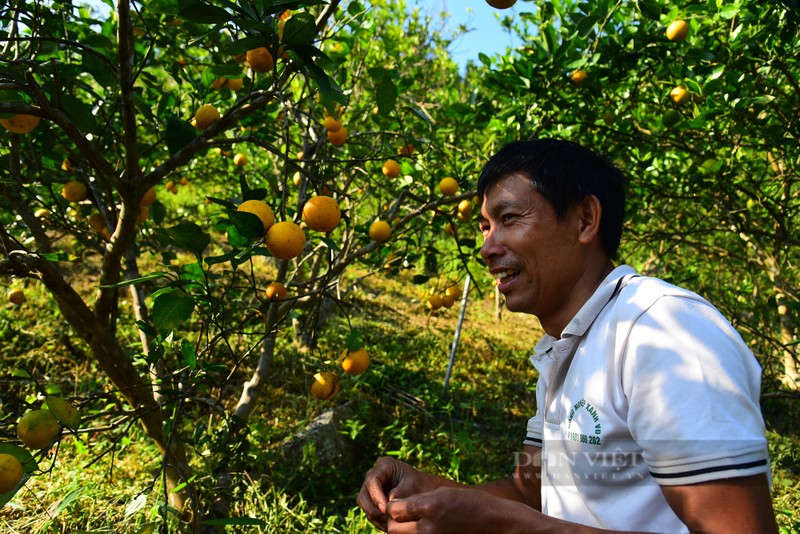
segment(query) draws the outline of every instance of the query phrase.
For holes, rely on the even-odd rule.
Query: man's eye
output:
[[[503,222],[507,222],[513,220],[517,218],[517,215],[515,214],[504,214],[503,216],[502,214],[501,221]]]

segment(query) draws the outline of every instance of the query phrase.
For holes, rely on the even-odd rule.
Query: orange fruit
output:
[[[265,291],[267,300],[277,299],[278,300],[287,298],[288,293],[285,285],[279,282],[271,282],[267,287]]]
[[[399,176],[401,171],[399,163],[395,160],[389,159],[384,163],[382,167],[382,171],[384,175],[390,178],[395,178]]]
[[[391,235],[391,228],[389,224],[385,221],[381,220],[376,220],[370,225],[369,230],[369,235],[372,240],[379,242],[384,242],[388,240]]]
[[[458,190],[458,182],[451,177],[446,177],[441,180],[439,184],[439,188],[443,195],[447,196],[451,196],[455,194]]]
[[[468,222],[472,216],[473,210],[473,206],[470,200],[465,199],[461,201],[458,205],[457,212],[457,217],[460,222]]]
[[[409,156],[413,154],[415,150],[415,149],[414,145],[409,143],[399,148],[398,149],[398,154],[402,156]]]
[[[434,294],[429,297],[426,304],[427,308],[434,311],[442,307],[443,303],[441,295]]]
[[[18,422],[17,429],[17,434],[20,439],[27,447],[38,450],[46,448],[53,444],[58,436],[60,429],[59,423],[49,410],[41,409],[28,412],[22,416]]]
[[[18,486],[24,476],[23,467],[17,458],[10,454],[2,453],[0,456],[0,494],[9,492]]]
[[[51,212],[45,208],[39,208],[34,212],[34,216],[41,219],[47,219],[50,215]]]
[[[588,75],[586,71],[582,69],[577,69],[571,73],[570,78],[576,85],[581,86],[584,81]]]
[[[241,78],[232,78],[226,80],[226,86],[229,90],[234,91],[238,91],[242,89],[245,81]]]
[[[140,206],[146,207],[152,205],[156,198],[156,193],[154,187],[150,187],[144,194],[140,202]]]
[[[208,104],[203,104],[196,112],[193,120],[196,128],[203,130],[221,117],[220,113],[215,106]]]
[[[670,97],[676,105],[682,105],[690,101],[690,94],[684,86],[677,86],[670,91]]]
[[[346,142],[348,135],[347,129],[343,127],[337,131],[327,131],[327,138],[333,145],[338,146],[342,146]]]
[[[37,116],[21,114],[17,114],[9,118],[0,119],[0,123],[9,131],[14,133],[23,134],[29,133],[37,127],[41,119]]]
[[[461,290],[458,286],[455,285],[447,287],[445,291],[445,294],[453,298],[457,298],[461,295]]]
[[[84,183],[76,180],[71,180],[64,184],[62,187],[61,193],[64,198],[71,202],[79,202],[85,199],[88,193],[88,188]]]
[[[24,293],[22,289],[10,289],[7,294],[8,301],[15,305],[19,305],[25,302],[26,298]]]
[[[517,0],[486,0],[487,4],[497,9],[505,9],[509,8],[515,4]]]
[[[274,60],[272,55],[266,47],[259,47],[246,52],[246,62],[254,72],[265,72],[273,70],[274,66]]]
[[[344,371],[353,376],[361,374],[368,368],[370,361],[368,353],[364,348],[359,348],[349,352],[346,348],[342,353],[340,362]]]
[[[323,124],[325,129],[329,132],[337,132],[342,129],[343,126],[341,121],[331,116],[326,116]]]
[[[686,21],[678,19],[671,22],[667,28],[666,35],[670,41],[677,42],[683,41],[688,35],[690,30],[690,26]]]
[[[452,296],[446,293],[443,294],[439,296],[442,301],[442,306],[446,308],[448,308],[452,307],[455,302],[455,298]]]
[[[257,215],[262,222],[264,227],[264,231],[266,232],[273,226],[274,220],[274,213],[270,206],[264,202],[259,200],[246,200],[236,209],[239,211],[250,213]]]
[[[274,223],[266,233],[264,241],[269,252],[278,259],[287,260],[294,258],[300,255],[305,247],[306,239],[304,232],[297,224],[289,221]]]
[[[310,229],[322,232],[329,232],[335,228],[339,223],[341,219],[341,213],[336,200],[329,196],[320,195],[311,198],[305,203],[302,213],[302,219]]]
[[[233,161],[236,166],[243,167],[247,165],[248,163],[248,159],[246,155],[241,153],[238,153],[234,156]]]
[[[107,225],[105,220],[103,216],[99,213],[93,213],[88,217],[88,222],[91,228],[98,232],[102,232],[107,229]]]
[[[340,391],[340,385],[338,377],[332,372],[323,371],[315,374],[310,388],[310,392],[313,397],[322,400],[332,400],[337,396]]]

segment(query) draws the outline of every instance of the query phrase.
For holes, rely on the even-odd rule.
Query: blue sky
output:
[[[503,52],[509,47],[516,47],[521,44],[518,38],[508,33],[500,24],[500,19],[508,16],[517,17],[520,11],[533,11],[534,6],[531,2],[519,1],[509,9],[498,10],[488,5],[485,0],[409,0],[409,5],[418,7],[438,20],[438,14],[444,11],[450,14],[447,26],[449,30],[455,30],[459,24],[465,24],[470,31],[459,39],[451,48],[452,57],[462,68],[469,60],[477,62],[478,54],[482,52],[489,56]]]

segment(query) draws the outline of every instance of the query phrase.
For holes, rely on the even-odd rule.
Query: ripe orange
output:
[[[75,180],[71,180],[64,184],[61,191],[62,197],[71,202],[80,202],[85,199],[88,193],[87,186],[82,182]]]
[[[461,295],[461,290],[458,286],[455,285],[447,287],[445,291],[445,294],[453,298],[457,298]]]
[[[23,467],[17,458],[10,454],[2,453],[0,456],[0,494],[6,493],[16,488],[23,478]]]
[[[9,131],[14,133],[23,134],[29,133],[37,127],[41,119],[37,116],[21,114],[17,114],[9,118],[0,119],[0,123]]]
[[[243,167],[247,165],[248,163],[248,159],[246,155],[241,153],[238,153],[234,156],[233,161],[236,166]]]
[[[678,105],[682,105],[690,101],[690,94],[684,86],[677,86],[670,91],[670,96],[674,103]]]
[[[389,159],[384,163],[382,167],[382,171],[384,175],[390,178],[395,178],[399,176],[401,171],[399,163],[393,159]]]
[[[342,146],[346,142],[348,135],[347,129],[343,127],[337,131],[327,131],[327,138],[333,145],[338,146]]]
[[[34,216],[41,219],[45,219],[45,220],[49,217],[51,212],[48,209],[44,208],[39,208],[34,212]]]
[[[450,177],[445,177],[440,181],[439,188],[443,195],[447,196],[451,196],[455,194],[458,190],[458,182],[454,178]]]
[[[363,348],[359,348],[349,352],[346,348],[342,353],[340,362],[344,371],[353,376],[363,373],[368,368],[370,361],[369,353]]]
[[[17,434],[20,439],[27,447],[38,450],[46,448],[53,444],[58,436],[60,428],[59,423],[49,410],[41,409],[28,412],[22,416],[18,422],[17,429]]]
[[[486,0],[487,4],[497,9],[505,9],[509,8],[515,4],[517,0]]]
[[[442,302],[443,307],[448,308],[452,307],[455,302],[455,298],[447,293],[443,293],[445,294],[440,295]]]
[[[270,206],[264,202],[259,200],[246,200],[237,209],[237,210],[257,215],[263,224],[265,233],[274,224],[274,213]]]
[[[227,79],[226,83],[226,87],[230,90],[235,92],[241,90],[245,81],[241,78],[230,78],[232,79]]]
[[[326,371],[315,373],[310,389],[310,393],[314,397],[321,400],[332,400],[337,396],[340,391],[340,385],[338,377],[334,373]]]
[[[398,154],[402,156],[409,156],[413,154],[415,150],[415,149],[414,145],[409,143],[399,148],[398,149]]]
[[[102,232],[107,229],[107,225],[105,220],[103,216],[99,213],[95,212],[90,215],[88,219],[88,222],[91,228],[98,232]]]
[[[288,294],[287,290],[284,284],[277,282],[271,282],[267,287],[265,291],[267,300],[271,300],[275,299],[278,300],[286,298]]]
[[[576,85],[581,86],[585,79],[587,78],[588,74],[585,70],[581,69],[577,69],[571,73],[570,78]]]
[[[341,219],[341,213],[336,200],[329,196],[320,195],[311,198],[305,203],[302,213],[302,220],[313,230],[324,232],[329,232],[335,228],[339,223]]]
[[[288,221],[274,223],[266,233],[264,241],[269,252],[278,259],[287,260],[297,257],[302,253],[306,243],[306,238],[302,229],[295,223]]]
[[[10,289],[7,294],[7,298],[12,304],[19,305],[25,302],[26,298],[24,293],[22,289]]]
[[[264,47],[259,47],[246,52],[246,62],[254,72],[265,72],[273,70],[274,66],[274,60],[272,54]]]
[[[389,224],[385,221],[381,220],[375,220],[370,226],[369,231],[369,235],[372,240],[379,242],[384,242],[388,240],[391,235],[391,228]]]
[[[137,224],[141,224],[147,220],[149,216],[149,208],[146,206],[140,206],[138,215],[137,216]]]
[[[427,308],[434,311],[442,307],[443,303],[441,295],[434,294],[429,297],[426,304]]]
[[[144,206],[146,207],[152,205],[156,198],[156,193],[154,187],[150,187],[144,194],[140,202],[140,206]]]
[[[690,26],[686,21],[678,19],[671,22],[667,28],[666,35],[670,41],[677,42],[683,41],[688,35],[690,30]]]
[[[221,117],[220,113],[217,108],[210,104],[203,104],[196,112],[193,120],[196,128],[203,130]]]
[[[473,206],[470,200],[465,199],[458,204],[458,208],[457,217],[460,222],[468,222],[472,216],[473,210]]]
[[[343,126],[341,121],[329,115],[325,117],[323,125],[325,129],[329,132],[337,132],[342,129]]]

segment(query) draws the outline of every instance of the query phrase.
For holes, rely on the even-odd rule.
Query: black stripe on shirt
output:
[[[694,476],[699,475],[723,471],[742,469],[747,469],[762,466],[768,464],[766,459],[761,460],[739,464],[731,465],[710,467],[691,471],[675,473],[655,473],[651,471],[650,473],[653,478],[660,479],[669,479]]]

